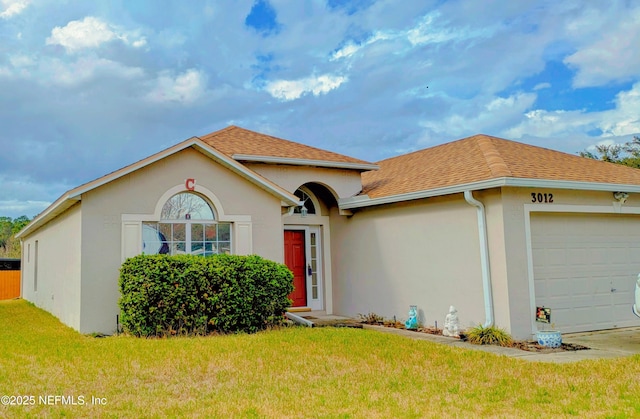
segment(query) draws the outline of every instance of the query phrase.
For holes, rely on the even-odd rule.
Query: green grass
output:
[[[62,325],[53,317],[22,300],[0,302],[0,395],[35,395],[35,406],[0,406],[0,417],[283,417],[389,418],[434,417],[640,417],[640,356],[610,360],[586,361],[573,364],[530,363],[479,351],[465,350],[368,330],[339,328],[289,328],[250,335],[234,335],[193,338],[143,339],[128,337],[97,338],[81,335]],[[85,406],[37,404],[40,395],[84,396]],[[88,404],[92,396],[106,398],[106,406]]]

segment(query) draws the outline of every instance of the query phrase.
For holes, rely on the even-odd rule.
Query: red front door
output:
[[[293,281],[294,285],[294,291],[288,296],[293,301],[293,307],[297,307],[306,306],[306,272],[305,249],[305,232],[298,230],[284,230],[284,243],[285,263],[289,269],[293,272],[294,277]]]

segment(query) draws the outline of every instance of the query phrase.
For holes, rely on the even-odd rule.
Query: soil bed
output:
[[[551,353],[567,351],[572,351],[589,350],[590,348],[582,345],[566,343],[562,343],[560,347],[556,348],[552,348],[541,345],[534,341],[513,341],[509,347],[526,351],[544,353]],[[409,330],[418,333],[424,333],[443,336],[442,329],[431,327],[424,327],[413,330],[411,329],[406,329],[402,323],[398,322],[371,322],[361,321],[362,324],[370,324],[392,328]],[[464,334],[461,334],[461,340],[466,341]]]

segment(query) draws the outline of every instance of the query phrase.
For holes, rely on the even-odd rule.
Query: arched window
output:
[[[220,223],[215,221],[215,213],[207,201],[198,194],[187,192],[181,192],[171,197],[163,206],[159,222],[143,222],[143,254],[193,254],[206,256],[213,254],[231,252],[231,223]]]
[[[164,205],[161,212],[161,219],[166,220],[179,220],[183,219],[200,220],[213,220],[215,219],[213,211],[207,202],[199,195],[192,193],[183,192],[172,196]]]

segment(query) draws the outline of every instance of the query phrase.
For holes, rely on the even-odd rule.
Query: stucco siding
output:
[[[22,297],[54,315],[67,325],[76,329],[80,329],[81,317],[81,225],[82,218],[81,204],[78,203],[34,233],[23,239],[22,274]]]
[[[302,166],[271,165],[265,164],[247,163],[246,166],[267,178],[290,192],[294,192],[298,188],[306,183],[317,183],[323,185],[333,192],[335,199],[352,197],[360,192],[362,188],[360,172],[354,170],[350,170],[329,168],[318,168]]]
[[[351,316],[373,312],[388,318],[406,319],[409,305],[417,305],[423,322],[432,326],[436,321],[442,326],[450,305],[458,307],[461,324],[465,327],[482,323],[485,318],[476,209],[465,202],[462,194],[452,196],[416,201],[359,210],[350,218],[334,215],[331,220],[333,277],[333,294],[334,312]]]
[[[82,296],[83,315],[80,330],[84,332],[114,332],[116,324],[116,316],[119,312],[117,303],[119,296],[117,281],[122,260],[121,244],[122,240],[122,214],[153,215],[161,197],[170,189],[184,184],[185,179],[191,178],[214,194],[223,208],[214,208],[219,213],[251,217],[252,252],[279,262],[283,261],[283,244],[280,200],[193,149],[186,149],[82,195],[83,215],[82,241],[83,260],[82,275],[83,279]]]

